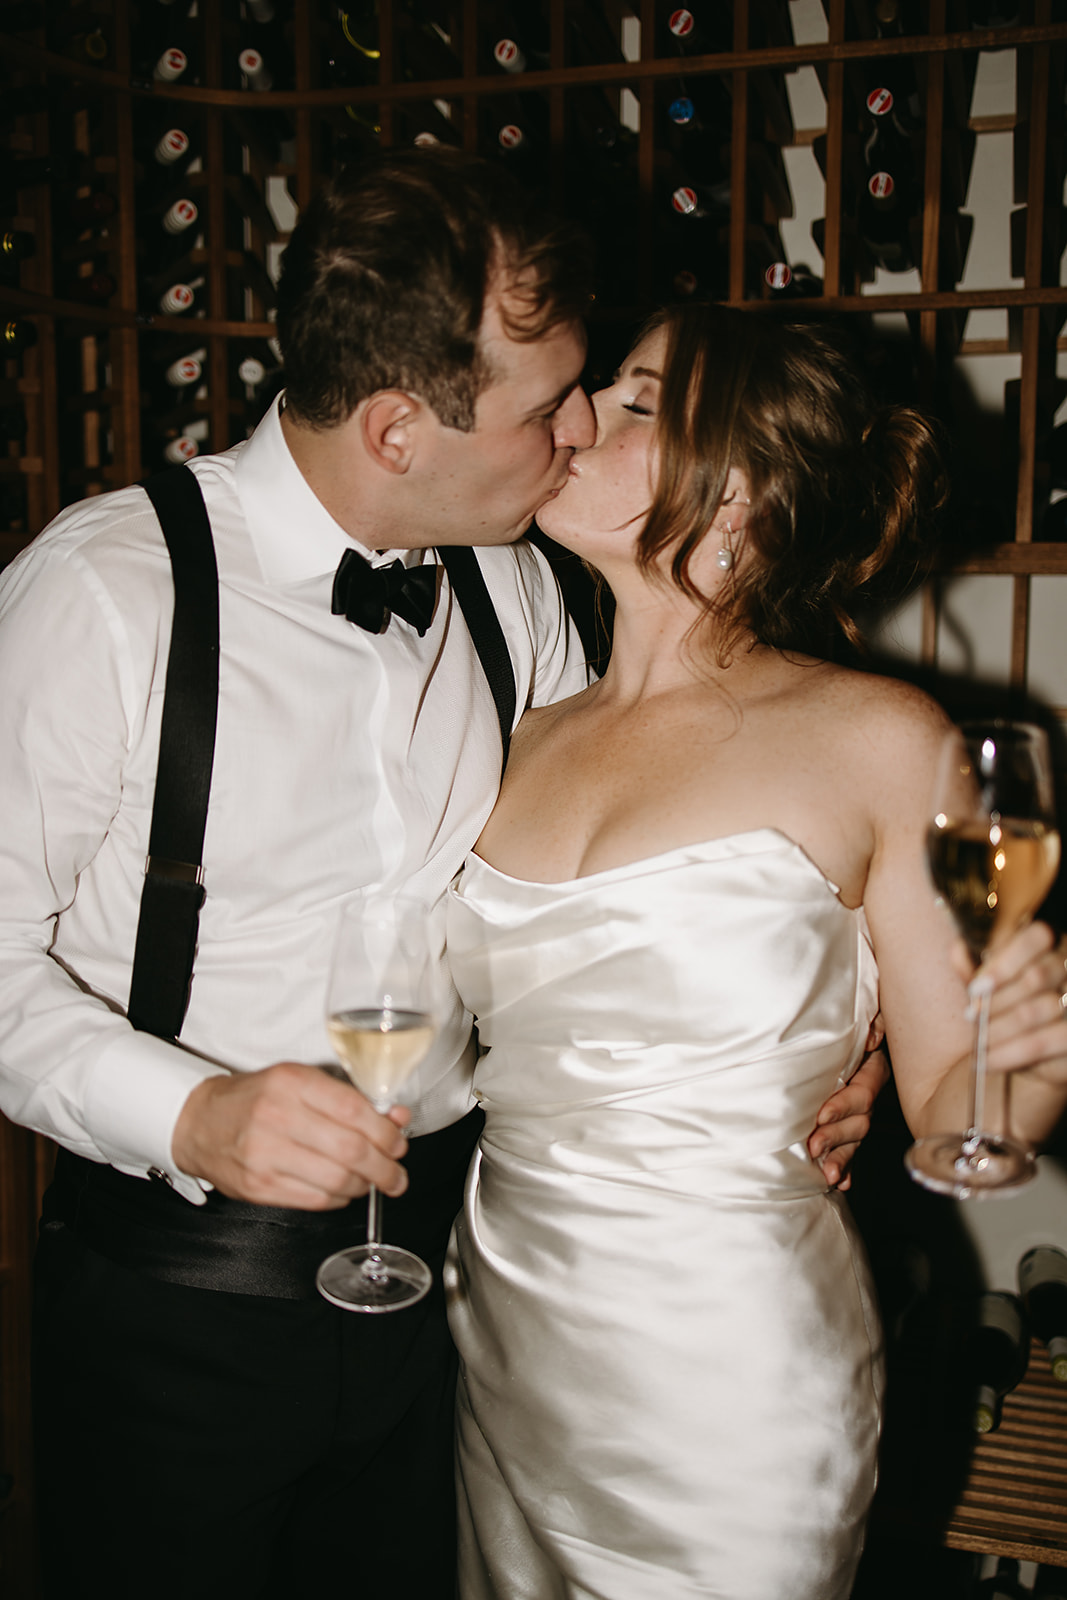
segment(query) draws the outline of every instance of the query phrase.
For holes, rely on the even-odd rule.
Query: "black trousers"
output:
[[[453,1412],[455,1359],[445,1320],[440,1268],[479,1119],[470,1118],[456,1128],[412,1143],[409,1194],[384,1206],[385,1237],[420,1252],[434,1270],[435,1287],[421,1304],[398,1313],[366,1316],[333,1308],[312,1291],[303,1299],[227,1292],[168,1281],[109,1258],[104,1241],[79,1237],[78,1207],[68,1184],[57,1183],[46,1202],[36,1266],[34,1405],[43,1566],[47,1599],[100,1588],[118,1600],[151,1594],[154,1600],[279,1600],[315,1590],[369,1600],[454,1600]],[[363,1232],[364,1201],[337,1215],[347,1232],[334,1244],[358,1243]]]

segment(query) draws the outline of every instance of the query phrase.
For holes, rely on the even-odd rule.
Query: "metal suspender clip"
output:
[[[145,864],[145,876],[161,877],[178,881],[192,883],[202,887],[203,883],[203,869],[202,865],[173,860],[158,856],[148,855]]]

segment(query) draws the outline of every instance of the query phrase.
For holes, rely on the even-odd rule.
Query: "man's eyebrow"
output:
[[[567,384],[555,395],[529,409],[526,415],[531,416],[541,415],[558,410],[570,394],[580,386],[580,379],[576,379]]]

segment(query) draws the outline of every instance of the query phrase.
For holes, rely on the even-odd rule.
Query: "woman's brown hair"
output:
[[[667,344],[657,427],[659,482],[638,547],[638,560],[647,569],[668,551],[672,578],[691,598],[702,599],[689,575],[689,559],[706,535],[724,499],[730,466],[744,472],[751,500],[743,533],[751,553],[705,610],[721,624],[724,656],[748,635],[768,646],[825,655],[836,633],[855,646],[861,642],[855,614],[863,603],[893,584],[901,590],[924,568],[947,487],[933,427],[920,413],[907,407],[878,405],[837,337],[823,325],[792,323],[719,305],[690,305],[657,312],[640,336],[664,328]]]

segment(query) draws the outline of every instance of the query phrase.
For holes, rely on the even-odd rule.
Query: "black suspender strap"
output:
[[[516,708],[516,691],[513,668],[504,635],[473,548],[465,546],[438,547],[437,553],[447,573],[479,657],[495,702],[500,726],[503,754],[502,767],[506,766]]]
[[[181,466],[148,479],[145,487],[159,517],[172,563],[175,596],[152,820],[127,1014],[134,1027],[166,1039],[178,1037],[188,1003],[200,908],[203,902],[202,859],[217,721],[219,657],[219,612],[217,568],[210,524],[196,475]]]

